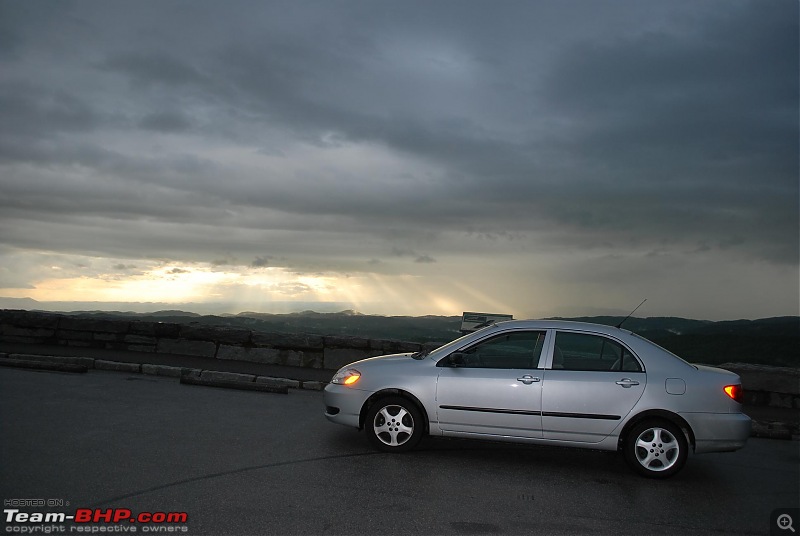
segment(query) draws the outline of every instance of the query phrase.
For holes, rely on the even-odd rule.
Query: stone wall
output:
[[[745,393],[745,403],[751,405],[800,409],[800,372],[797,368],[777,367],[753,364],[733,363],[726,363],[718,366],[740,375]]]
[[[336,336],[323,336],[303,334],[269,333],[232,328],[129,320],[98,319],[58,314],[11,310],[0,310],[0,342],[42,344],[193,356],[226,360],[234,360],[335,370],[348,363],[364,358],[387,354],[420,351],[422,344],[398,341]]]
[[[11,310],[0,310],[0,342],[43,344],[195,356],[200,357],[335,370],[348,363],[364,358],[387,354],[419,351],[424,345],[408,342],[350,337],[258,332],[242,329],[144,321],[98,319],[58,314]],[[800,372],[796,369],[732,363],[719,366],[741,375],[746,404],[800,409]]]

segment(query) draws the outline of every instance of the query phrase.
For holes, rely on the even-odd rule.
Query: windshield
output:
[[[433,352],[445,354],[462,346],[467,339],[478,338],[475,334],[481,334],[485,332],[491,331],[491,329],[495,327],[494,323],[486,326],[473,332],[471,332],[432,350],[423,350],[412,355],[411,357],[418,359],[423,359]]]

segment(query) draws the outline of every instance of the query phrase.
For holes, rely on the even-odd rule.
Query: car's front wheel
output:
[[[674,424],[665,420],[646,420],[633,427],[626,437],[623,449],[626,459],[634,470],[645,477],[654,478],[668,478],[681,470],[685,463],[688,455],[688,443],[682,430]]]
[[[398,397],[387,397],[379,400],[370,407],[365,418],[365,429],[371,443],[378,449],[389,452],[403,452],[413,449],[421,440],[424,430],[424,422],[422,414],[416,406],[406,398]]]

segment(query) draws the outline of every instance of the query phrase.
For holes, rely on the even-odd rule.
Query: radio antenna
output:
[[[647,298],[646,298],[628,315],[615,327],[620,328],[621,328],[622,324],[628,320],[647,300]]]

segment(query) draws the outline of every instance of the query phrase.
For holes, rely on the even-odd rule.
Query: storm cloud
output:
[[[798,314],[798,5],[795,1],[658,1],[416,2],[87,2],[0,3],[0,254],[9,266],[22,267],[33,252],[110,260],[108,266],[139,265],[139,260],[208,265],[343,276],[406,277],[430,281],[464,278],[449,299],[467,308],[503,306],[520,315],[623,309],[650,295],[651,314],[722,318]],[[30,277],[0,271],[0,293],[22,296],[42,278],[40,270],[30,269]],[[272,284],[299,296],[309,285],[299,280]],[[475,307],[467,307],[463,286],[475,289]],[[391,299],[375,296],[383,312],[392,312]]]

